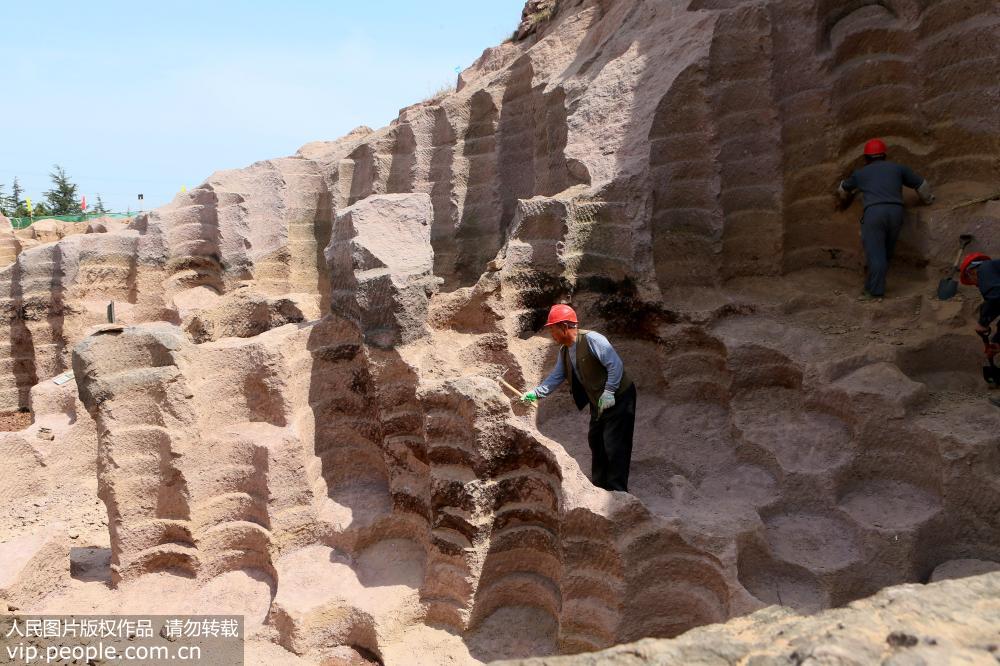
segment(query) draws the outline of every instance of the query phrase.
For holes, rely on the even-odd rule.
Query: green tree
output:
[[[55,214],[48,208],[44,202],[32,202],[32,209],[30,217],[37,219]],[[29,217],[29,212],[27,206],[26,201],[22,201],[20,205],[14,210],[14,217]]]
[[[15,208],[21,204],[22,202],[23,189],[20,184],[16,176],[13,181],[11,199],[12,199],[13,207]]]
[[[16,176],[13,181],[11,195],[4,197],[0,196],[0,207],[5,215],[13,217],[18,215],[19,207],[24,203],[22,199],[23,190]]]
[[[55,164],[54,171],[49,174],[54,188],[44,192],[48,204],[46,215],[68,215],[77,214],[81,212],[77,185],[71,182],[69,177],[61,166]]]
[[[0,215],[9,216],[8,211],[13,211],[9,206],[9,199],[4,193],[4,185],[0,182]]]
[[[94,213],[105,214],[109,212],[105,206],[103,202],[100,194],[97,194],[97,201],[94,207],[93,211]]]

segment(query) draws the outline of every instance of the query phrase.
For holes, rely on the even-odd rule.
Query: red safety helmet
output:
[[[992,259],[987,255],[979,252],[975,252],[967,255],[962,261],[960,265],[960,282],[965,285],[974,285],[968,275],[969,266],[975,262],[989,261]]]
[[[864,149],[864,156],[870,156],[883,155],[887,153],[887,148],[885,143],[880,139],[873,139],[866,142]]]
[[[560,323],[567,322],[577,324],[578,322],[577,316],[573,308],[564,304],[556,304],[550,310],[545,327],[551,326]]]

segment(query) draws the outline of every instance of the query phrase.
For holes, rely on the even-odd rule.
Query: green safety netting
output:
[[[13,217],[9,218],[14,229],[22,229],[28,227],[34,222],[44,219],[49,219],[67,222],[85,222],[89,220],[102,217],[120,219],[132,217],[136,213],[86,213],[88,214],[66,215],[47,215],[39,217]]]

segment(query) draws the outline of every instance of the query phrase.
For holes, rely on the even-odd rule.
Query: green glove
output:
[[[538,394],[533,390],[523,394],[520,399],[523,402],[528,404],[536,402],[538,399]]]
[[[608,391],[604,391],[600,397],[598,403],[598,419],[604,411],[613,407],[616,403],[614,395]]]

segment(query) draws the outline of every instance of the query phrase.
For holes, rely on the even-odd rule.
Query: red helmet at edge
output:
[[[886,145],[881,139],[872,139],[865,144],[864,151],[865,156],[885,155],[887,151]]]
[[[967,255],[962,261],[960,265],[960,282],[965,285],[970,285],[974,284],[968,276],[968,269],[973,262],[982,261],[989,261],[991,260],[989,256],[985,254],[976,252]]]
[[[551,326],[555,324],[566,322],[577,324],[578,322],[577,316],[572,307],[564,304],[556,304],[550,309],[545,327]]]

